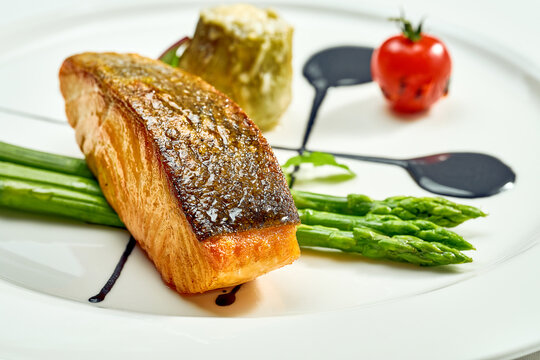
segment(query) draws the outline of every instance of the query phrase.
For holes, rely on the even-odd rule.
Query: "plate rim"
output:
[[[461,42],[473,45],[506,61],[535,80],[540,82],[540,68],[533,64],[527,59],[514,51],[502,46],[492,39],[486,39],[482,37],[471,36],[469,30],[466,39],[460,29],[440,25],[432,27],[438,31],[442,30],[445,36],[451,36]],[[95,307],[35,292],[1,280],[0,285],[1,292],[0,303],[8,302],[20,295],[20,291],[27,292],[26,297],[35,302],[47,307],[57,307],[58,300],[67,304],[68,311],[82,312],[93,316],[97,314],[101,317],[125,318],[127,311]],[[175,322],[188,320],[205,323],[207,321],[217,321],[221,323],[239,323],[243,326],[249,325],[256,329],[258,325],[253,326],[253,319],[247,318],[218,318],[212,317],[202,321],[200,317],[178,316],[133,313],[128,312],[137,319],[146,321],[160,319],[156,322],[162,322],[164,318],[174,318]],[[519,275],[519,270],[514,269],[517,265],[518,269],[524,264],[516,265],[517,260],[536,252],[540,255],[538,243],[540,239],[536,233],[536,239],[520,253],[498,265],[477,273],[474,279],[479,279],[485,276],[491,278],[500,268],[509,267]],[[368,11],[376,18],[384,18],[383,12],[371,9],[367,10],[358,5],[349,4],[343,1],[337,1],[332,6],[310,5],[311,8],[336,10],[347,11],[352,9],[358,14],[365,16]],[[489,355],[502,358],[523,355],[540,349],[540,333],[536,340],[528,343],[526,347],[513,348],[509,345],[506,352],[493,353]],[[375,304],[357,309],[350,309],[330,311],[330,313],[362,313],[368,309],[372,311],[376,308],[384,307],[387,303]],[[155,7],[165,4],[181,7],[186,5],[203,7],[200,2],[183,1],[181,2],[167,2],[149,5]],[[295,323],[298,317],[307,317],[316,316],[316,314],[301,314],[278,317],[280,319],[288,318]],[[467,280],[442,289],[434,289],[435,292],[446,292],[446,290],[458,288],[464,282],[468,283],[472,279]],[[10,25],[11,31],[15,32],[18,26],[22,27],[26,26],[30,20],[19,21],[14,27]],[[131,4],[123,4],[120,8],[137,6],[148,2],[138,0]],[[399,298],[395,302],[408,302],[424,294],[418,294],[405,299]],[[289,3],[285,1],[271,2],[275,6],[291,7]],[[0,44],[11,33],[8,28],[4,37],[0,36]],[[304,0],[296,0],[297,6],[310,3]],[[47,22],[32,25],[35,27],[44,26]],[[202,4],[214,4],[205,0]],[[258,321],[264,320],[267,318],[254,318]],[[535,296],[540,299],[540,292]],[[54,20],[61,22],[64,18]],[[4,311],[0,310],[0,315]],[[263,1],[255,1],[259,3]]]

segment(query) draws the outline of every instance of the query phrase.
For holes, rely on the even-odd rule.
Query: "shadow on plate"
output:
[[[402,271],[427,272],[445,274],[457,274],[465,272],[460,267],[460,265],[450,265],[430,267],[428,266],[422,266],[406,263],[395,262],[387,260],[378,260],[365,257],[360,254],[342,252],[338,250],[311,248],[302,248],[302,256],[308,256],[314,259],[327,261],[328,267],[332,267],[336,263],[346,264],[351,263],[357,263],[370,264],[374,266],[383,266]],[[320,265],[321,261],[316,264]]]

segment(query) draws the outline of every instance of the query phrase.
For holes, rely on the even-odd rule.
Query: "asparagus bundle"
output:
[[[443,227],[454,227],[469,219],[486,216],[482,211],[474,207],[455,203],[449,200],[439,197],[420,197],[402,196],[390,197],[381,201],[373,200],[366,195],[354,194],[350,194],[346,197],[342,197],[306,192],[295,190],[291,190],[295,204],[300,209],[311,209],[336,213],[362,216],[367,214],[394,215],[401,219],[406,220],[424,219]]]
[[[429,266],[455,264],[471,262],[473,260],[458,250],[436,242],[427,242],[413,236],[405,235],[387,236],[365,227],[357,227],[351,232],[320,226],[300,225],[297,230],[297,238],[300,246],[308,246],[332,248],[348,252],[360,253],[364,256],[371,258],[413,263],[418,265]]]
[[[392,215],[386,215],[368,214],[364,216],[356,216],[325,212],[308,209],[299,209],[299,213],[302,224],[311,225],[322,225],[328,227],[333,227],[342,230],[352,231],[354,228],[363,227],[378,231],[382,234],[389,236],[400,235],[412,235],[420,239],[430,242],[437,242],[454,248],[460,250],[471,250],[475,248],[472,245],[456,233],[425,220],[403,220],[396,216]]]
[[[350,195],[346,198],[291,190],[303,224],[297,229],[297,239],[301,247],[322,247],[338,249],[347,252],[356,252],[370,258],[385,259],[429,266],[465,263],[473,261],[458,250],[473,249],[472,245],[457,234],[440,226],[454,226],[466,220],[486,215],[474,207],[456,204],[441,198],[392,197],[382,201],[375,201],[364,195]],[[122,222],[103,196],[101,190],[86,166],[84,160],[55,155],[17,147],[0,142],[0,159],[8,160],[13,163],[0,162],[0,206],[31,212],[66,217],[96,224],[124,227]],[[40,161],[39,170],[34,167]],[[18,159],[14,154],[22,154]],[[358,214],[363,216],[345,215]]]

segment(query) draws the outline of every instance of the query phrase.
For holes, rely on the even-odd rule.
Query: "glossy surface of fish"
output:
[[[99,53],[86,53],[67,58],[60,71],[61,90],[66,101],[66,111],[70,124],[75,128],[77,140],[107,199],[130,231],[157,266],[165,281],[182,293],[194,293],[248,281],[263,273],[294,261],[300,255],[294,232],[299,219],[280,167],[269,146],[258,129],[238,106],[202,79],[154,60],[131,54]]]

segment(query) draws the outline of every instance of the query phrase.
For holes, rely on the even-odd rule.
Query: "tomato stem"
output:
[[[407,38],[413,42],[419,41],[421,39],[421,35],[423,23],[423,19],[419,24],[415,30],[409,20],[407,20],[403,15],[396,18],[389,18],[388,20],[398,23],[403,35]]]

